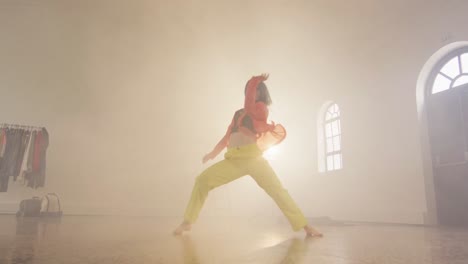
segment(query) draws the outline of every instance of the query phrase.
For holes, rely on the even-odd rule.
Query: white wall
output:
[[[253,73],[269,72],[271,77],[268,82],[274,102],[270,118],[284,124],[289,134],[272,163],[284,184],[308,216],[325,216],[348,220],[409,223],[422,223],[427,210],[415,94],[417,76],[426,60],[441,47],[452,41],[468,39],[467,18],[463,12],[468,6],[467,1],[411,1],[391,2],[361,1],[345,4],[340,1],[131,1],[8,1],[0,1],[0,121],[47,126],[51,136],[48,160],[47,188],[36,192],[12,184],[9,192],[0,194],[0,211],[12,211],[20,199],[49,191],[59,192],[67,213],[117,213],[121,214],[182,215],[195,177],[204,168],[199,161],[223,134],[234,111],[242,106],[244,84]],[[251,179],[245,178],[214,191],[201,215],[277,215],[278,211],[266,195],[261,192]],[[344,170],[331,174],[319,174],[317,166],[316,115],[321,105],[328,100],[337,101],[342,111]]]

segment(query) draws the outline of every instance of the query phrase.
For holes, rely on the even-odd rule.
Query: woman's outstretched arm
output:
[[[211,152],[207,154],[203,157],[202,162],[205,163],[209,160],[213,159],[228,145],[231,132],[234,125],[234,117],[233,119],[227,130],[225,135],[223,137],[217,144]]]
[[[247,84],[245,97],[244,108],[247,113],[253,118],[257,120],[266,120],[268,116],[268,109],[266,105],[262,102],[256,102],[257,92],[257,88],[260,83],[268,79],[268,75],[262,74],[263,75],[253,77],[249,80]]]

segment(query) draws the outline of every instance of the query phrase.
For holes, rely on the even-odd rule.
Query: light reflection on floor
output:
[[[240,263],[256,264],[289,263],[319,264],[323,263],[344,264],[372,263],[387,264],[464,263],[468,263],[468,230],[452,228],[436,228],[413,226],[340,224],[316,226],[325,233],[325,237],[307,239],[300,233],[293,233],[285,223],[257,220],[253,222],[238,220],[229,223],[225,220],[208,222],[204,220],[196,226],[191,234],[180,237],[172,237],[171,232],[178,222],[172,218],[131,217],[73,217],[67,216],[60,220],[53,220],[26,218],[17,220],[14,216],[0,216],[0,263],[7,264],[32,263],[36,264],[71,263],[112,263],[201,264]]]

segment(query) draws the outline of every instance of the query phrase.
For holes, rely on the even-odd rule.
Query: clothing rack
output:
[[[42,127],[26,125],[13,124],[1,123],[0,126],[0,128],[20,129],[31,130],[41,130],[45,127]]]
[[[13,176],[13,181],[17,181],[22,185],[36,189],[45,186],[46,153],[49,143],[49,135],[47,129],[44,127],[14,124],[0,123],[0,192],[7,192],[10,179]]]

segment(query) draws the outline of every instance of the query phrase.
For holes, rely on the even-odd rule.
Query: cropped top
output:
[[[245,97],[244,108],[236,111],[224,137],[220,140],[214,148],[208,155],[210,159],[215,158],[224,148],[228,147],[231,133],[237,132],[241,132],[255,140],[259,148],[263,151],[283,141],[286,136],[286,129],[281,125],[267,122],[269,112],[266,104],[260,101],[256,101],[257,87],[261,82],[265,81],[264,76],[255,76],[250,79],[247,84]]]

